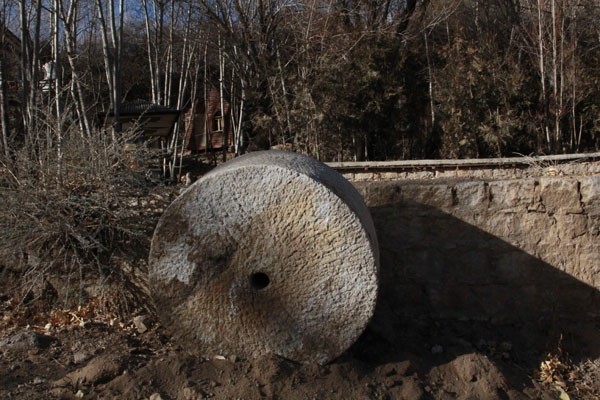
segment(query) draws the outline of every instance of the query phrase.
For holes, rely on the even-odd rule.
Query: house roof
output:
[[[150,114],[177,114],[181,111],[175,109],[152,103],[148,101],[141,99],[137,99],[129,102],[124,102],[121,104],[120,113],[121,116],[133,115]],[[114,114],[113,110],[111,109],[107,115],[111,116]]]
[[[168,136],[171,132],[175,123],[178,119],[181,111],[152,103],[142,99],[136,100],[122,103],[120,113],[119,120],[121,121],[123,130],[131,129],[135,129],[143,132],[144,136],[159,136],[164,137]],[[107,127],[111,125],[114,117],[112,108],[108,113],[98,113],[97,116],[100,120],[104,120],[103,124]]]
[[[15,35],[9,28],[2,24],[0,24],[0,35],[2,40],[7,41],[12,45],[17,47],[19,46],[21,42],[18,36]]]

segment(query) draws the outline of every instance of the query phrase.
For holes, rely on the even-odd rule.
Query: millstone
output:
[[[306,156],[280,151],[255,152],[235,159],[211,171],[182,194],[168,207],[158,223],[152,242],[149,260],[149,280],[157,311],[164,325],[189,349],[206,356],[231,355],[252,358],[271,353],[296,361],[326,363],[344,352],[361,334],[373,314],[378,290],[378,247],[375,230],[368,210],[355,188],[339,174],[323,164]]]

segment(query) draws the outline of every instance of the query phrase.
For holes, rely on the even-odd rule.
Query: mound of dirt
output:
[[[496,356],[486,347],[457,342],[449,347],[436,346],[428,348],[418,341],[403,342],[404,355],[390,360],[388,344],[379,342],[377,336],[368,329],[352,348],[330,364],[323,366],[312,364],[304,365],[267,354],[255,360],[219,357],[204,359],[171,342],[163,333],[163,329],[151,318],[145,318],[143,329],[133,323],[112,325],[91,322],[83,326],[69,325],[42,331],[37,327],[4,326],[0,334],[0,391],[0,398],[36,399],[41,398],[82,399],[109,398],[132,399],[349,399],[528,399],[554,399],[559,398],[596,398],[600,392],[600,360],[580,366],[571,365],[558,374],[560,360],[556,359],[555,378],[543,383],[542,375],[512,353],[507,343],[502,346],[510,356]],[[450,338],[439,337],[440,342],[451,342]]]

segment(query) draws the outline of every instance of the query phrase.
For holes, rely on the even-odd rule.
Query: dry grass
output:
[[[47,151],[40,145],[34,148],[26,146],[14,152],[12,159],[2,161],[0,179],[0,275],[12,274],[18,277],[13,295],[22,303],[49,296],[67,306],[84,303],[90,297],[100,295],[112,284],[118,284],[124,309],[132,301],[138,301],[142,293],[135,278],[144,267],[150,238],[157,216],[152,210],[140,207],[139,199],[148,196],[158,185],[149,181],[146,171],[152,155],[144,146],[135,146],[135,150],[126,150],[126,143],[134,139],[126,134],[114,142],[106,132],[97,132],[92,139],[85,139],[75,130],[66,133],[62,148],[63,154],[60,180],[57,173],[59,162],[55,146],[49,146]]]

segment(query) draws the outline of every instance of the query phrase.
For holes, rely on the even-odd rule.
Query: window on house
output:
[[[213,118],[212,131],[215,132],[222,132],[223,130],[223,120],[222,116],[220,112],[215,113],[215,114]]]

